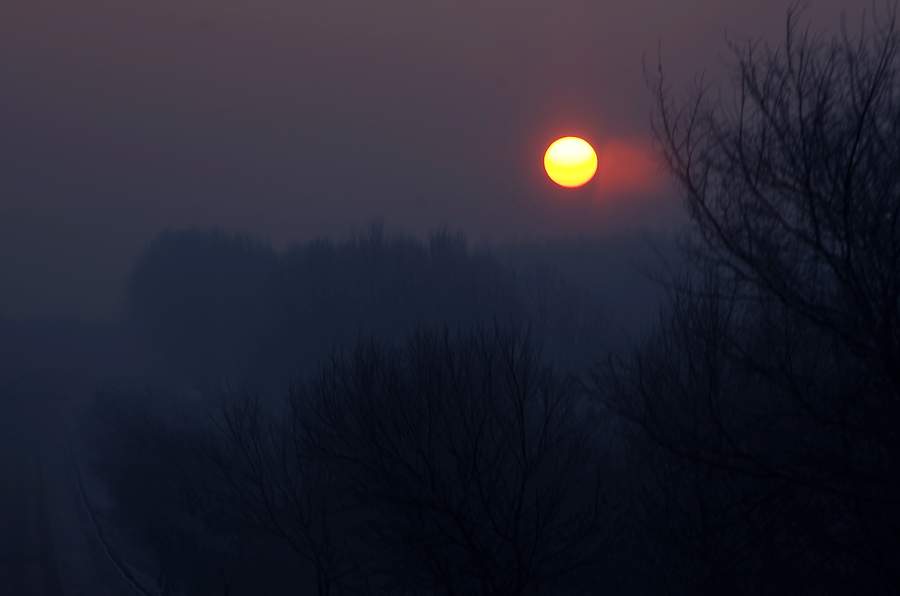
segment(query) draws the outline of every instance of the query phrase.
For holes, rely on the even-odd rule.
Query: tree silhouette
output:
[[[365,341],[345,356],[336,356],[310,385],[293,391],[287,408],[267,423],[258,400],[242,400],[224,416],[224,457],[219,460],[242,512],[315,565],[319,593],[478,593],[487,595],[556,593],[580,571],[596,567],[601,546],[608,546],[615,514],[606,504],[600,456],[588,426],[580,423],[577,387],[543,366],[526,337],[497,333],[458,336],[421,332],[400,350]]]
[[[898,76],[896,14],[890,11],[858,37],[817,38],[800,28],[795,12],[788,16],[785,41],[775,49],[758,43],[734,44],[735,85],[716,94],[705,84],[688,101],[676,101],[661,71],[655,85],[657,104],[655,130],[671,170],[681,186],[692,225],[684,245],[695,267],[672,286],[672,306],[655,334],[630,358],[613,361],[596,375],[597,386],[609,403],[643,430],[642,438],[676,456],[656,461],[656,509],[672,504],[683,513],[680,533],[690,536],[696,578],[705,589],[757,592],[839,593],[864,586],[867,593],[891,593],[900,581],[893,559],[900,550],[900,493],[896,479],[900,469],[900,203],[900,83]],[[684,471],[676,476],[664,472],[673,466]]]

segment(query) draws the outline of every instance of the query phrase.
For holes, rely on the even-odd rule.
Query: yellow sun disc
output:
[[[562,187],[571,188],[583,186],[593,178],[597,170],[598,161],[596,152],[588,142],[581,138],[568,136],[561,138],[552,143],[547,150],[544,157],[544,166],[549,178]]]

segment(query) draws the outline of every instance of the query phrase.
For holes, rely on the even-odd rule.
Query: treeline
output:
[[[559,361],[585,364],[584,354],[597,350],[603,337],[601,307],[586,299],[586,290],[575,280],[560,275],[551,267],[539,267],[526,263],[516,267],[487,251],[471,250],[463,236],[444,231],[432,234],[424,241],[375,227],[342,243],[323,239],[296,245],[278,253],[264,241],[212,229],[165,232],[150,244],[134,266],[128,289],[128,315],[135,332],[159,360],[158,370],[198,386],[215,387],[225,383],[266,382],[279,388],[298,375],[300,366],[313,366],[335,349],[360,338],[373,336],[388,340],[400,340],[420,326],[462,328],[497,325],[531,327]]]

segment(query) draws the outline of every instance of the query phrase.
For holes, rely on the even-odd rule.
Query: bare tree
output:
[[[567,577],[598,562],[598,549],[605,544],[613,513],[605,507],[600,464],[589,429],[579,423],[577,386],[542,366],[526,338],[498,333],[456,338],[446,334],[420,334],[400,351],[365,342],[348,356],[334,359],[313,386],[294,395],[295,412],[302,413],[310,452],[331,469],[344,494],[352,495],[356,510],[349,518],[373,582],[387,589],[401,592],[509,594],[559,593]]]
[[[643,430],[643,437],[678,457],[665,466],[690,464],[691,473],[664,481],[655,496],[665,500],[691,501],[684,509],[699,552],[706,543],[709,582],[738,575],[756,590],[842,591],[851,583],[872,593],[890,592],[900,579],[893,562],[900,551],[900,489],[900,290],[900,88],[896,10],[876,14],[871,27],[829,39],[811,34],[790,12],[784,42],[775,48],[760,43],[732,44],[735,85],[720,89],[704,83],[687,101],[676,100],[661,70],[654,84],[657,101],[655,131],[673,175],[681,185],[692,224],[686,246],[695,266],[688,278],[673,285],[673,302],[655,335],[629,359],[614,360],[595,379],[606,400]]]

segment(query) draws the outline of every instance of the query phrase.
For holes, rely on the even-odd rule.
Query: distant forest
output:
[[[527,327],[546,341],[557,359],[573,362],[599,348],[586,342],[600,341],[603,322],[600,309],[590,301],[590,287],[532,259],[519,268],[487,251],[470,250],[463,235],[440,231],[422,241],[406,235],[387,232],[378,224],[345,242],[321,240],[296,245],[280,253],[253,238],[212,230],[163,233],[146,250],[135,265],[128,289],[127,312],[134,329],[160,359],[160,370],[170,371],[193,383],[213,386],[226,380],[252,382],[287,378],[300,372],[296,367],[320,361],[336,348],[368,336],[396,342],[419,328]]]

